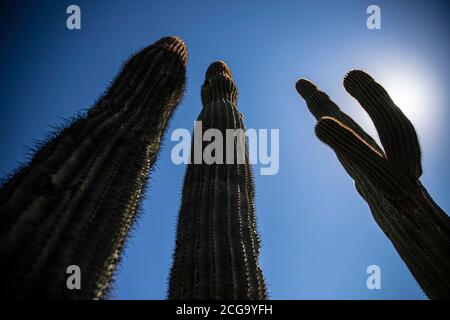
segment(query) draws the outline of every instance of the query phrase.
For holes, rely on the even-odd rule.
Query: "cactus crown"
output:
[[[235,84],[230,70],[228,66],[222,61],[216,61],[210,65],[206,72],[205,76],[205,80],[201,90],[202,103],[204,107],[211,104],[211,102],[222,99],[229,101],[232,105],[236,105],[238,97],[238,93],[237,88]]]

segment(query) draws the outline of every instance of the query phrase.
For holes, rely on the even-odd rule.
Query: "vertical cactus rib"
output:
[[[171,117],[183,94],[187,53],[185,44],[178,37],[166,37],[143,49],[128,60],[103,97],[82,116],[56,134],[39,149],[29,163],[10,178],[0,189],[0,216],[5,223],[0,227],[0,249],[2,278],[0,287],[2,296],[21,298],[31,297],[88,299],[104,297],[107,293],[126,238],[138,212],[148,176],[158,153],[161,139]],[[68,290],[66,286],[66,267],[75,264],[81,268],[82,290]]]
[[[368,204],[375,220],[391,242],[427,296],[432,299],[449,299],[450,292],[450,218],[434,201],[418,179],[421,173],[420,148],[414,127],[390,98],[384,88],[373,80],[371,76],[361,71],[352,71],[345,77],[344,84],[347,91],[358,100],[371,117],[379,133],[385,152],[356,125],[340,112],[335,111],[340,109],[329,100],[326,94],[319,92],[315,85],[306,80],[299,80],[296,85],[298,92],[306,101],[311,112],[317,119],[316,133],[319,139],[332,148],[345,169],[354,180],[356,189]]]
[[[182,202],[178,221],[176,246],[170,276],[168,298],[173,299],[266,299],[266,292],[263,275],[259,266],[259,239],[257,235],[254,205],[254,188],[247,154],[245,154],[245,164],[238,163],[236,153],[239,148],[246,150],[244,145],[240,146],[236,143],[246,143],[235,136],[233,150],[234,163],[227,163],[226,129],[245,129],[241,115],[237,109],[237,89],[228,66],[224,62],[218,61],[209,66],[201,92],[203,108],[198,118],[202,123],[203,133],[210,128],[219,130],[224,138],[223,163],[197,164],[191,162],[188,166],[184,182]],[[203,143],[202,152],[209,143]],[[191,160],[195,159],[191,153]]]

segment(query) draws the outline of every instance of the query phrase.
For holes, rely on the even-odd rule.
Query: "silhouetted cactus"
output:
[[[296,85],[297,91],[306,101],[310,111],[317,118],[316,135],[335,151],[338,158],[350,176],[354,179],[357,190],[367,202],[377,223],[388,237],[428,297],[434,299],[450,298],[450,220],[447,214],[435,203],[419,180],[422,171],[420,148],[414,127],[398,107],[393,102],[386,91],[367,74],[361,71],[352,71],[344,78],[344,87],[361,105],[371,117],[379,134],[384,152],[367,133],[333,103],[326,94],[318,90],[315,85],[304,79],[299,80]]]
[[[257,232],[254,199],[254,185],[245,144],[245,136],[235,137],[235,143],[232,148],[223,152],[223,164],[206,164],[203,159],[200,164],[194,164],[193,147],[191,154],[191,163],[188,167],[185,178],[177,230],[177,237],[168,295],[170,299],[265,299],[267,295],[264,279],[258,262],[260,242]],[[214,63],[208,68],[202,90],[202,98],[203,108],[198,118],[202,123],[203,131],[213,128],[219,129],[225,138],[227,129],[245,129],[241,115],[236,107],[237,97],[237,90],[227,64],[219,61]],[[225,164],[227,154],[231,159],[234,153],[234,164]],[[207,144],[199,145],[202,152]],[[242,157],[238,157],[239,151]]]
[[[28,165],[16,172],[0,189],[0,248],[1,266],[0,289],[3,297],[64,298],[102,298],[107,292],[127,235],[136,217],[148,175],[156,158],[162,136],[173,112],[180,100],[184,89],[187,51],[183,42],[177,37],[166,37],[139,52],[128,60],[104,96],[83,116],[58,133],[38,150]],[[66,268],[70,265],[78,265],[81,270],[81,290],[68,290],[66,286]]]

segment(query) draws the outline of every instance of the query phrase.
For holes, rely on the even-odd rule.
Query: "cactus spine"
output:
[[[244,140],[236,138],[232,149],[227,149],[223,154],[225,158],[234,155],[234,164],[208,164],[203,161],[194,164],[195,158],[191,153],[191,162],[188,166],[185,178],[177,230],[176,247],[170,277],[168,295],[170,299],[265,299],[267,295],[264,279],[258,262],[260,242],[257,232],[254,199],[254,185]],[[198,118],[202,123],[203,131],[213,128],[220,130],[222,137],[226,137],[226,129],[245,129],[241,115],[236,107],[237,97],[237,90],[229,69],[225,63],[219,61],[211,64],[206,73],[205,81],[201,90],[203,108]],[[239,162],[237,156],[243,149],[244,161]],[[200,148],[205,151],[205,143]]]
[[[344,87],[364,108],[372,119],[379,134],[384,150],[358,125],[335,105],[324,92],[319,91],[315,85],[304,79],[299,80],[296,85],[297,91],[306,101],[309,109],[318,121],[316,132],[318,138],[331,147],[346,170],[355,182],[356,189],[367,202],[377,223],[389,238],[417,281],[430,299],[448,299],[450,295],[450,218],[432,199],[419,179],[422,172],[420,147],[414,127],[402,112],[394,103],[382,86],[374,81],[372,77],[362,71],[355,70],[348,73],[344,80]]]
[[[28,165],[16,172],[0,189],[0,217],[2,221],[0,228],[1,283],[0,288],[2,296],[17,298],[102,298],[107,293],[127,235],[136,216],[149,173],[156,158],[162,136],[173,112],[181,99],[184,88],[187,51],[183,42],[177,37],[166,37],[143,49],[127,61],[107,92],[86,114],[58,133],[38,150]],[[81,290],[68,290],[66,286],[66,268],[70,265],[78,265],[81,270]]]

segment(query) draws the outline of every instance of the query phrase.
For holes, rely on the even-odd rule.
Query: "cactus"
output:
[[[108,90],[93,107],[43,144],[28,164],[20,169],[5,182],[0,190],[0,221],[1,293],[3,297],[16,298],[49,298],[88,299],[104,297],[108,292],[112,278],[128,233],[136,217],[146,184],[147,177],[156,158],[162,136],[184,90],[187,53],[184,43],[177,37],[166,37],[143,49],[128,60]],[[66,283],[66,268],[70,265],[79,265],[81,272],[81,290],[68,290]]]
[[[333,149],[342,165],[355,182],[355,187],[368,204],[377,223],[391,241],[399,254],[421,287],[430,299],[450,298],[450,218],[433,200],[419,180],[422,172],[420,147],[414,127],[400,109],[396,106],[383,87],[363,71],[355,70],[348,73],[344,80],[344,88],[357,100],[370,116],[379,134],[384,150],[357,124],[312,83],[302,78],[296,84],[297,90],[307,103],[309,109],[318,121],[316,132],[317,137]]]
[[[224,159],[228,157],[235,160],[231,165],[229,162],[208,164],[203,160],[196,163],[193,154],[185,176],[182,197],[182,201],[177,228],[176,245],[170,277],[168,295],[169,299],[266,299],[267,294],[263,275],[258,262],[260,242],[256,227],[256,220],[254,198],[254,187],[252,173],[245,144],[245,137],[234,137],[233,147],[223,152]],[[230,71],[225,63],[220,61],[212,63],[207,71],[201,92],[203,108],[198,118],[202,123],[203,132],[213,127],[221,131],[222,137],[226,137],[226,129],[238,129],[245,130],[242,117],[236,106],[237,98],[237,90]],[[240,154],[244,156],[240,162],[237,156]],[[205,151],[205,144],[198,146]]]

